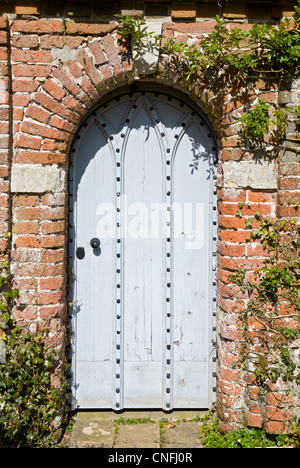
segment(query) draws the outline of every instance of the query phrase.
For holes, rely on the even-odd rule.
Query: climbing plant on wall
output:
[[[174,59],[167,62],[166,67],[172,68],[179,79],[183,79],[192,86],[207,76],[207,88],[211,83],[216,89],[216,80],[224,81],[224,75],[228,75],[227,83],[231,85],[244,77],[259,74],[279,81],[286,77],[294,77],[299,73],[300,65],[300,2],[298,1],[293,19],[287,18],[278,25],[254,24],[248,31],[236,27],[228,29],[226,22],[216,15],[216,25],[213,32],[202,38],[198,43],[190,44],[184,40],[178,42],[174,39],[163,40],[161,47],[163,53]],[[240,119],[241,127],[241,135],[247,145],[265,147],[271,143],[275,148],[282,144],[286,136],[286,127],[289,120],[293,121],[298,132],[300,125],[299,120],[300,112],[299,108],[275,108],[274,115],[270,117],[270,105],[258,100],[253,107],[242,115]],[[117,15],[120,21],[119,38],[119,44],[130,46],[130,50],[139,53],[145,43],[145,39],[155,39],[156,43],[160,43],[163,36],[156,36],[145,28],[145,20],[132,18],[127,16]],[[274,129],[269,139],[265,138],[270,132],[270,123]],[[274,156],[279,153],[275,149]],[[298,135],[294,140],[298,142]]]
[[[8,269],[8,263],[5,261],[0,263],[0,397],[0,443],[10,447],[50,447],[58,442],[58,435],[66,415],[66,398],[64,385],[60,387],[53,386],[52,376],[58,353],[47,345],[48,330],[45,328],[38,330],[34,333],[17,325],[12,312],[14,303],[20,292],[12,286],[12,279]]]
[[[283,220],[274,220],[270,218],[261,216],[260,212],[252,210],[251,205],[239,202],[237,215],[241,217],[243,208],[253,212],[253,216],[247,216],[245,228],[252,230],[247,242],[260,242],[266,252],[265,259],[262,265],[257,267],[254,272],[249,273],[245,267],[229,276],[233,283],[237,284],[245,295],[245,300],[240,300],[245,306],[241,314],[241,324],[245,339],[241,361],[249,368],[251,362],[256,381],[260,388],[264,391],[270,390],[271,385],[275,383],[280,379],[287,383],[300,385],[300,368],[297,354],[294,350],[293,343],[299,335],[300,331],[300,258],[299,254],[300,242],[300,225],[296,219]],[[255,221],[257,225],[256,229],[251,229]]]

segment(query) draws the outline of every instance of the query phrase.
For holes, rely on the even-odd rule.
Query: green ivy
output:
[[[50,447],[57,443],[58,427],[61,428],[65,412],[65,389],[53,386],[51,382],[57,356],[57,352],[46,345],[48,330],[44,329],[35,334],[20,328],[16,323],[11,312],[15,300],[18,295],[18,290],[12,288],[10,276],[7,272],[7,262],[2,262],[1,266],[0,283],[0,343],[2,348],[0,367],[0,439],[7,447]]]
[[[186,66],[185,76],[186,80],[195,79],[200,72],[204,72],[208,69],[223,69],[229,66],[238,70],[245,67],[245,61],[249,61],[249,55],[245,56],[241,56],[240,49],[240,42],[245,39],[247,33],[241,29],[235,28],[229,30],[226,26],[226,22],[220,19],[218,15],[215,17],[216,25],[213,31],[201,40],[199,46],[193,45],[189,46],[186,42],[182,41],[178,43],[173,39],[167,40],[164,46],[164,51],[179,56]]]
[[[178,43],[173,39],[165,40],[163,47],[164,52],[178,56],[186,65],[185,75],[188,80],[209,69],[218,69],[222,70],[227,67],[243,73],[252,71],[295,74],[299,70],[300,58],[300,34],[299,27],[300,21],[299,14],[300,1],[295,8],[295,14],[293,20],[287,18],[278,25],[260,24],[255,24],[247,31],[236,27],[228,29],[226,21],[221,19],[218,15],[215,17],[216,25],[211,33],[202,38],[199,45],[188,45],[184,40]],[[121,26],[119,30],[119,42],[132,41],[137,45],[142,45],[143,40],[150,35],[160,41],[162,36],[147,32],[145,27],[146,21],[128,16],[115,15],[120,21]]]
[[[134,52],[136,59],[140,53],[144,46],[145,41],[149,42],[150,39],[152,39],[155,45],[161,42],[161,36],[157,35],[152,32],[148,32],[146,26],[146,21],[142,19],[131,17],[127,15],[116,14],[115,16],[120,20],[121,27],[118,31],[118,44],[126,47],[130,53]]]
[[[249,140],[256,143],[262,143],[264,139],[265,135],[267,135],[269,131],[270,119],[269,112],[270,106],[266,103],[261,102],[261,100],[258,100],[258,103],[255,108],[252,109],[240,118],[242,130],[242,134],[245,140]]]

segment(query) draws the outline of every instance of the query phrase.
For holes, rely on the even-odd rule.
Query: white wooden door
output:
[[[70,186],[70,221],[69,244],[70,268],[73,278],[70,291],[72,303],[71,310],[74,335],[72,364],[73,382],[73,406],[81,408],[208,408],[212,401],[213,371],[214,287],[214,251],[216,215],[214,208],[216,146],[211,131],[200,115],[179,99],[161,93],[141,92],[124,94],[103,105],[89,117],[79,131],[71,153]]]

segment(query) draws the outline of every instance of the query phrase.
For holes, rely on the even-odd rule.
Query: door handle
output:
[[[100,246],[100,240],[97,238],[93,238],[92,240],[91,238],[90,244],[93,249],[98,249]]]

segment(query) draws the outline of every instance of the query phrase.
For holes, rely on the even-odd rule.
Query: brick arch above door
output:
[[[12,39],[17,46],[13,52],[14,61],[12,67],[13,88],[15,96],[15,106],[19,109],[15,113],[14,154],[14,163],[30,162],[44,164],[64,164],[72,140],[81,122],[93,107],[97,107],[104,95],[124,85],[139,81],[155,81],[186,92],[209,115],[213,116],[213,105],[207,107],[207,95],[203,87],[195,90],[186,82],[176,83],[176,78],[170,70],[164,77],[165,64],[157,54],[155,66],[151,65],[147,68],[140,66],[137,58],[134,62],[124,49],[118,45],[116,27],[100,25],[87,25],[81,31],[80,27],[66,35],[57,30],[57,35],[50,35],[50,26],[46,27],[46,20],[34,21],[19,20],[14,22],[11,27]],[[30,51],[31,44],[36,32],[39,38],[39,49]],[[30,48],[24,51],[24,45]],[[29,151],[33,152],[29,158]]]

